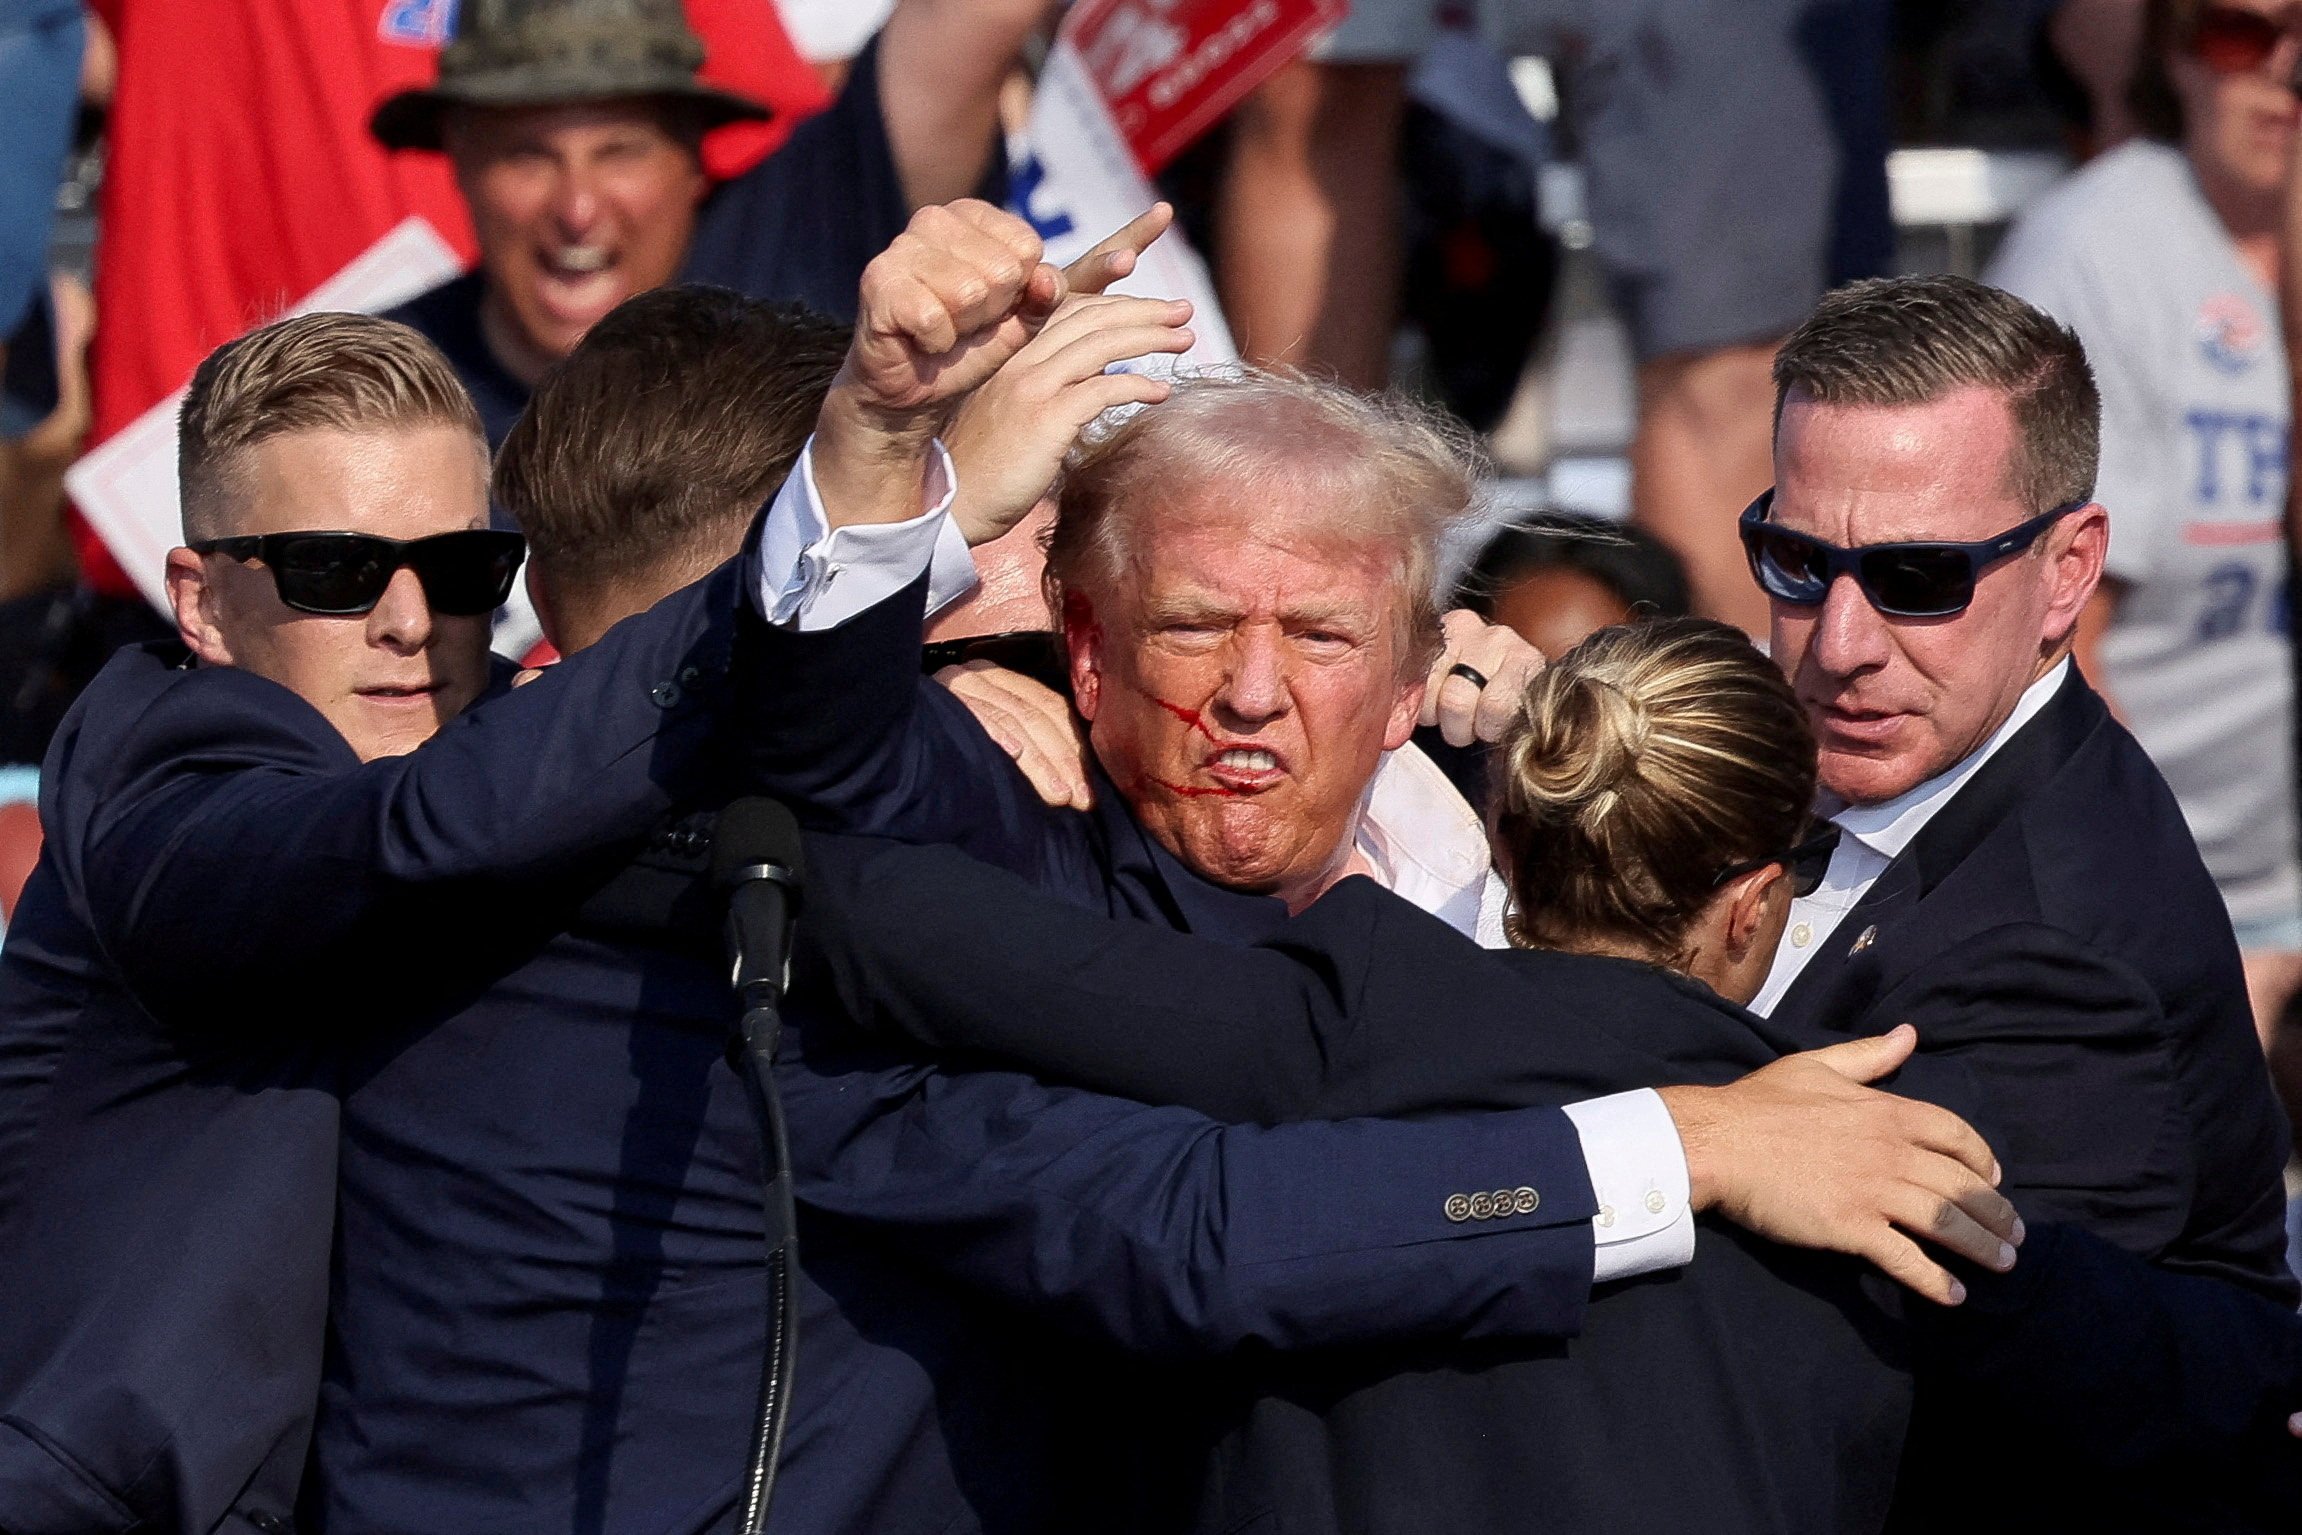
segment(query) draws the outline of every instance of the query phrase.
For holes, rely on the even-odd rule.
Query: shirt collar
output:
[[[1460,904],[1474,921],[1491,872],[1491,852],[1484,828],[1475,812],[1436,764],[1411,743],[1387,754],[1366,792],[1356,843],[1380,882],[1418,907],[1452,921]],[[1470,920],[1456,923],[1468,932]]]
[[[1874,805],[1844,807],[1829,817],[1852,838],[1891,861],[1901,855],[1925,826],[2012,737],[2042,711],[2068,675],[2074,663],[2068,656],[2024,690],[2013,710],[1981,747],[1947,770],[1893,799]]]

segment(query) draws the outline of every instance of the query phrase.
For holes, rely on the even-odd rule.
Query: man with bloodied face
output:
[[[1348,872],[1375,872],[1387,853],[1365,834],[1363,804],[1385,761],[1414,731],[1442,631],[1433,599],[1432,534],[1471,500],[1467,457],[1428,419],[1379,401],[1276,375],[1182,386],[1171,399],[1082,450],[1066,476],[1046,582],[1068,642],[1074,697],[1096,754],[1151,835],[1217,884],[1276,897],[1298,911]],[[1465,703],[1488,694],[1478,668],[1463,662],[1436,685]]]

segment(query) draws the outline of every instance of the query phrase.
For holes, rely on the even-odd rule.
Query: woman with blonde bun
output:
[[[1808,833],[1815,751],[1789,688],[1740,632],[1702,620],[1669,620],[1594,633],[1532,684],[1525,721],[1498,753],[1494,842],[1515,897],[1511,951],[1490,952],[1366,879],[1346,879],[1258,948],[1237,949],[1069,908],[953,850],[828,841],[811,866],[811,915],[833,983],[859,1023],[939,1048],[1018,1062],[1041,1075],[1245,1123],[1543,1105],[1658,1083],[1726,1083],[1799,1047],[1740,1007],[1764,979],[1795,883],[1820,869],[1828,844]],[[1323,1530],[1768,1531],[1875,1531],[1883,1526],[1910,1404],[1901,1322],[1862,1291],[1852,1259],[1777,1247],[1705,1216],[1692,1266],[1596,1290],[1582,1337],[1564,1348],[1388,1348],[1260,1359],[1176,1406],[1211,1444],[1194,1527],[1236,1529],[1279,1507]],[[1570,1191],[1464,1191],[1433,1219],[1482,1219]],[[1628,1227],[1638,1212],[1607,1207],[1597,1224]]]
[[[1814,820],[1815,748],[1799,704],[1777,669],[1738,631],[1703,619],[1676,619],[1597,631],[1531,684],[1523,722],[1503,744],[1497,771],[1493,846],[1513,893],[1511,940],[1523,947],[1617,956],[1678,970],[1736,1003],[1748,1003],[1763,986],[1793,898],[1819,884],[1837,840],[1837,827]]]

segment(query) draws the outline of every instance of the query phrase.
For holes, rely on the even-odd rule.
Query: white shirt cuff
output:
[[[1594,1221],[1594,1284],[1686,1265],[1694,1257],[1695,1229],[1683,1143],[1658,1093],[1647,1089],[1568,1104],[1564,1111],[1578,1130],[1599,1209]]]
[[[943,444],[936,441],[920,516],[901,522],[829,528],[812,472],[812,438],[769,510],[762,531],[754,593],[759,610],[771,623],[805,632],[834,628],[899,592],[929,571],[931,604],[948,603],[974,583],[972,560],[948,515],[956,493],[956,475]],[[963,581],[956,570],[949,542],[967,566]]]
[[[967,539],[955,518],[945,516],[941,520],[930,567],[926,611],[930,618],[974,591],[980,579]]]

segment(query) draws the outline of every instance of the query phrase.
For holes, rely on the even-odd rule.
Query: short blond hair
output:
[[[451,364],[427,338],[404,324],[364,314],[324,312],[291,317],[257,329],[212,351],[195,372],[180,412],[178,454],[183,533],[187,542],[225,535],[231,475],[241,452],[277,435],[315,429],[356,431],[438,425],[464,429],[474,438],[484,473],[488,449],[479,415]]]
[[[1471,514],[1485,466],[1474,436],[1444,413],[1397,394],[1367,394],[1286,369],[1242,368],[1176,378],[1170,397],[1086,438],[1069,456],[1057,495],[1058,514],[1048,539],[1045,585],[1051,610],[1061,619],[1068,594],[1107,595],[1157,533],[1158,508],[1211,485],[1250,504],[1268,501],[1281,486],[1307,492],[1335,532],[1397,542],[1404,606],[1401,663],[1406,674],[1421,675],[1441,648],[1440,551],[1446,535]]]
[[[1739,630],[1706,619],[1681,618],[1600,629],[1533,679],[1523,712],[1499,751],[1495,837],[1512,890],[1511,937],[1523,946],[1577,950],[1593,943],[1626,944],[1667,964],[1683,962],[1687,931],[1715,894],[1719,874],[1735,864],[1784,853],[1796,845],[1811,813],[1817,778],[1816,748],[1802,709],[1780,671]]]

